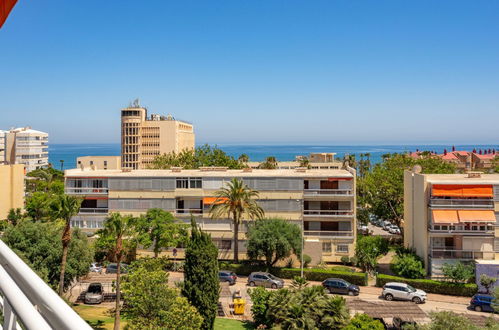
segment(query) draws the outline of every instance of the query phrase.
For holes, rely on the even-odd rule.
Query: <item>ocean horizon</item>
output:
[[[274,156],[280,161],[287,161],[294,160],[296,155],[307,155],[311,153],[324,152],[331,152],[336,153],[336,156],[342,158],[346,154],[355,155],[358,159],[361,154],[370,153],[370,157],[372,164],[380,162],[383,154],[392,153],[401,153],[422,150],[433,151],[441,154],[444,150],[451,151],[452,145],[437,144],[405,145],[338,145],[304,144],[305,145],[291,144],[287,145],[281,144],[253,144],[249,145],[223,144],[217,144],[217,146],[231,156],[236,158],[243,153],[248,155],[251,161],[262,161],[269,156]],[[83,156],[120,156],[120,143],[97,144],[87,143],[83,144],[49,144],[49,161],[56,168],[61,169],[61,160],[64,160],[63,169],[76,168],[76,158]],[[453,145],[458,150],[472,151],[474,149],[499,149],[499,145],[495,144],[488,145]]]

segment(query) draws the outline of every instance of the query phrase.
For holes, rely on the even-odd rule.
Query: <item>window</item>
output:
[[[332,252],[331,243],[332,242],[323,242],[322,245],[322,252],[325,253],[330,253]]]
[[[349,251],[349,246],[346,244],[338,244],[336,247],[336,252],[341,253],[348,253]]]
[[[176,181],[176,188],[179,188],[184,189],[188,188],[188,179],[186,178],[177,178]]]
[[[200,178],[190,178],[189,183],[191,189],[198,189],[202,188],[202,179]]]
[[[229,250],[231,249],[231,245],[232,241],[230,240],[222,240],[218,242],[218,248],[222,250]]]

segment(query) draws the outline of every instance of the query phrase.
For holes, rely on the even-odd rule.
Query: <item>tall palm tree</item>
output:
[[[71,240],[71,231],[70,222],[71,218],[79,212],[81,206],[82,200],[76,197],[64,194],[58,195],[50,205],[50,209],[53,219],[62,219],[65,223],[61,240],[63,249],[61,264],[60,276],[58,294],[62,296],[64,289],[64,285],[65,271],[68,251]]]
[[[261,219],[264,215],[264,211],[257,203],[255,199],[259,196],[259,192],[250,188],[239,179],[233,178],[228,184],[228,185],[215,193],[216,199],[210,209],[211,218],[218,218],[226,215],[230,218],[232,218],[234,229],[234,260],[237,264],[238,260],[238,239],[239,225],[243,216],[246,215],[251,219]]]
[[[129,216],[123,216],[118,213],[112,213],[106,220],[104,223],[104,228],[98,231],[99,239],[115,256],[117,264],[116,283],[116,298],[115,313],[114,330],[120,330],[120,302],[121,296],[120,287],[121,265],[122,260],[129,248],[128,244],[134,244],[134,238],[137,233],[136,222],[136,218]]]

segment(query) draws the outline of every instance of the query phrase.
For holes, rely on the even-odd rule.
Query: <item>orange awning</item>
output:
[[[219,197],[221,198],[213,197],[204,197],[203,200],[203,204],[208,205],[216,204],[220,204],[225,203],[228,199],[225,197]]]
[[[432,186],[432,196],[453,197],[493,197],[493,190],[492,185],[450,185],[436,184]]]
[[[458,212],[455,210],[432,210],[433,222],[433,223],[438,224],[440,224],[459,223]]]
[[[496,222],[496,219],[494,211],[490,210],[459,210],[458,213],[460,222]]]

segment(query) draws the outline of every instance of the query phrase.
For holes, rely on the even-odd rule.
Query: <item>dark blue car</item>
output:
[[[470,302],[470,308],[478,312],[494,312],[494,307],[499,310],[499,303],[496,302],[494,297],[490,295],[482,294],[477,294],[472,297],[472,298]]]

